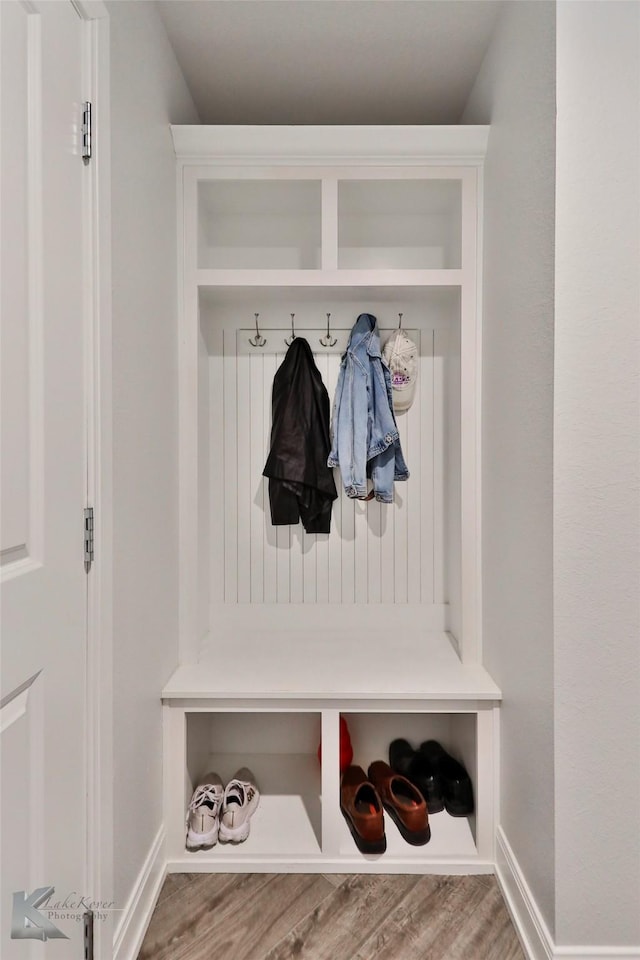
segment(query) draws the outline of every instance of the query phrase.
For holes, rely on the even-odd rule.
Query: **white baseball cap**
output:
[[[401,328],[392,333],[386,342],[383,349],[383,356],[390,370],[393,393],[393,404],[395,413],[402,412],[409,409],[413,402],[418,373],[418,347]]]

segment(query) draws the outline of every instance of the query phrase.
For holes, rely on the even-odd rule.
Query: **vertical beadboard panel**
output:
[[[306,534],[301,526],[272,527],[267,484],[261,473],[270,447],[272,385],[274,376],[287,351],[283,339],[288,330],[269,330],[267,347],[259,350],[247,344],[248,331],[227,326],[224,331],[211,329],[206,333],[210,359],[210,398],[211,556],[212,602],[241,603],[438,603],[444,600],[445,527],[444,512],[446,508],[444,420],[446,416],[446,330],[407,330],[420,348],[420,378],[413,407],[397,417],[402,447],[411,473],[409,482],[396,484],[393,504],[351,500],[344,494],[339,470],[335,475],[339,496],[334,506],[331,535]],[[338,346],[334,352],[316,351],[316,360],[332,404],[341,360]],[[311,344],[325,331],[305,330]]]
[[[316,571],[316,603],[329,603],[329,570],[328,566],[330,534],[320,534],[315,537]],[[329,377],[330,357],[326,354],[315,357],[324,384],[327,388]]]
[[[254,362],[259,359],[255,354],[250,356],[243,350],[236,349],[236,369],[237,423],[242,428],[237,430],[237,461],[236,465],[237,517],[238,544],[237,549],[237,590],[238,602],[242,603],[251,601],[251,511],[252,493],[250,425],[251,409],[251,381]],[[238,331],[238,338],[244,334]]]
[[[277,602],[282,603],[293,602],[291,587],[291,566],[290,557],[293,538],[293,528],[289,526],[279,526],[276,528],[277,548]]]
[[[410,474],[409,481],[402,486],[406,489],[407,531],[407,595],[409,603],[420,603],[422,586],[421,557],[422,542],[421,529],[423,511],[430,509],[430,505],[422,503],[420,483],[420,472],[421,462],[420,457],[423,428],[422,417],[423,411],[417,395],[416,400],[407,414],[407,463]],[[420,335],[417,341],[420,350],[422,338]]]
[[[400,564],[404,569],[403,574],[406,582],[406,556],[401,539],[406,543],[406,522],[403,527],[402,518],[406,518],[406,505],[405,500],[406,482],[394,484],[394,499],[391,505],[379,504],[380,512],[379,534],[372,526],[372,534],[380,536],[380,597],[373,600],[385,603],[404,602],[396,600],[396,547]],[[407,456],[407,436],[406,431],[407,413],[396,415],[401,448],[406,459]],[[394,330],[382,333],[383,345]],[[406,332],[416,340],[419,348],[419,341],[413,331]],[[403,600],[406,602],[406,592]],[[398,528],[398,540],[396,533]],[[409,467],[411,473],[413,468]]]
[[[434,603],[434,476],[435,468],[434,421],[434,379],[433,374],[434,332],[430,330],[421,334],[420,367],[420,382],[415,402],[420,408],[420,436],[419,455],[421,515],[421,602],[428,604]]]
[[[250,356],[250,410],[249,418],[250,462],[249,472],[251,492],[250,553],[251,570],[250,575],[250,600],[259,603],[264,602],[264,573],[265,569],[264,546],[264,512],[268,505],[264,501],[264,487],[262,473],[265,461],[264,450],[264,376],[265,358],[264,354],[255,354]]]
[[[270,507],[267,478],[262,477],[264,512],[263,518],[264,568],[263,578],[265,603],[275,603],[278,598],[277,561],[278,553],[277,530],[283,528],[276,528],[271,524]],[[262,400],[263,404],[262,417],[262,428],[263,432],[261,473],[270,448],[270,437],[272,418],[272,391],[273,381],[277,368],[276,355],[270,352],[263,356],[263,369]]]
[[[304,602],[304,580],[303,557],[303,543],[304,533],[300,524],[294,527],[290,527],[291,533],[291,548],[289,553],[290,569],[290,602],[295,603],[300,603]]]
[[[238,600],[238,582],[237,578],[238,558],[237,497],[237,445],[238,429],[236,383],[236,332],[225,330],[223,334],[223,370],[224,392],[223,414],[224,428],[224,532],[225,602],[235,604]]]
[[[382,557],[381,542],[383,526],[387,518],[387,513],[393,509],[393,504],[383,504],[374,499],[366,503],[367,517],[367,552],[369,603],[380,603],[382,596],[382,584],[381,577]]]
[[[303,602],[312,603],[317,602],[317,535],[305,533],[300,523],[300,527],[302,532],[301,543],[303,565]]]
[[[368,506],[366,502],[354,499],[353,506],[355,518],[354,529],[354,556],[355,566],[354,570],[355,580],[355,603],[369,603],[368,539],[368,526],[367,522],[368,512]]]
[[[328,559],[328,603],[343,603],[343,549],[344,541],[342,527],[342,509],[341,484],[339,471],[335,469],[334,476],[338,497],[333,503],[331,526],[331,533],[328,539],[327,555]],[[333,403],[340,366],[340,355],[329,355],[327,359],[327,373],[325,384],[328,392],[332,418],[333,412]],[[353,601],[353,590],[349,598]]]
[[[301,603],[305,601],[305,534],[301,522],[294,526],[290,527],[291,533],[291,548],[289,553],[290,567],[290,602],[295,603]],[[312,602],[310,583],[307,583],[307,602]],[[279,358],[279,364],[283,359],[287,349],[283,347],[283,352]]]
[[[408,603],[408,499],[407,495],[409,486],[413,481],[413,465],[410,461],[408,446],[408,432],[409,412],[404,412],[397,417],[398,428],[401,446],[411,475],[408,482],[399,483],[395,484],[394,501],[393,547],[393,582],[394,592],[391,602],[400,603]]]
[[[285,603],[292,602],[301,602],[301,580],[298,574],[298,559],[300,528],[289,526],[279,526],[276,528],[277,534],[277,602]],[[284,356],[285,348],[277,350],[275,358],[276,370]],[[295,576],[291,573],[295,567]]]
[[[356,603],[356,557],[355,553],[356,523],[355,513],[356,501],[348,499],[344,493],[338,471],[337,470],[341,526],[341,548],[342,603]]]
[[[394,503],[387,505],[380,505],[383,519],[380,545],[381,549],[380,567],[381,571],[381,589],[380,602],[385,603],[393,603],[395,599],[394,557],[395,551],[395,521],[398,510],[398,505],[394,495]]]

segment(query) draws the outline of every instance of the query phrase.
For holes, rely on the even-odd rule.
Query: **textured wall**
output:
[[[557,943],[636,945],[640,955],[640,499],[638,495],[640,364],[640,6],[636,3],[564,3],[558,3],[558,62],[555,425],[555,537],[556,819]]]
[[[111,37],[113,290],[114,628],[114,762],[115,902],[123,907],[162,822],[162,743],[160,691],[178,660],[178,496],[175,157],[168,123],[196,122],[195,109],[153,3],[108,3]]]
[[[554,924],[554,815],[552,555],[552,491],[555,69],[555,4],[526,1],[506,4],[462,120],[491,124],[485,176],[482,477],[484,662],[503,690],[501,762],[501,826],[550,929]]]

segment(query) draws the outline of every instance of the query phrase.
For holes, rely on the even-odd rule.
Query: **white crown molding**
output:
[[[267,163],[281,164],[321,162],[331,164],[354,162],[368,165],[382,162],[410,164],[426,163],[478,165],[484,160],[490,127],[481,125],[453,126],[401,125],[394,126],[364,125],[360,126],[208,125],[171,125],[176,156],[186,162]]]

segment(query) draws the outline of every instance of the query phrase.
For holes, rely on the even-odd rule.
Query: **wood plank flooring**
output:
[[[494,877],[490,876],[263,874],[170,874],[166,879],[137,960],[207,960],[226,955],[236,960],[526,960]]]

